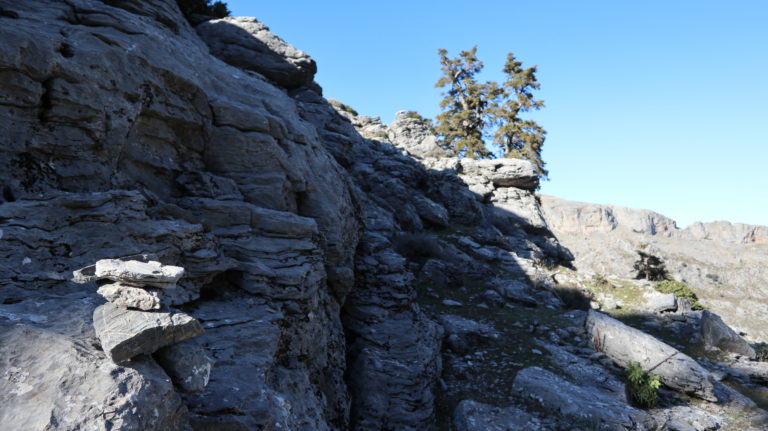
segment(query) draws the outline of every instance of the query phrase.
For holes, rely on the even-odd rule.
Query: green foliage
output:
[[[640,250],[636,250],[639,256],[638,260],[634,263],[633,268],[638,272],[635,278],[638,279],[646,279],[652,281],[658,281],[667,280],[669,277],[665,266],[662,260],[655,256]]]
[[[418,121],[431,129],[433,129],[432,121],[431,120],[424,117],[419,113],[416,111],[410,110],[405,113],[405,117],[408,118],[418,120]]]
[[[349,106],[335,99],[327,99],[329,103],[337,109],[348,113],[354,116],[358,116],[359,114],[356,110]]]
[[[230,15],[227,5],[222,1],[202,0],[177,0],[177,3],[181,11],[188,20],[194,15],[198,15],[216,18],[222,18]]]
[[[706,308],[703,305],[699,303],[697,295],[692,291],[688,285],[682,282],[670,280],[666,280],[655,283],[654,289],[662,293],[669,293],[673,294],[678,298],[690,300],[694,310],[702,310]]]
[[[625,371],[627,379],[627,389],[630,401],[640,408],[651,408],[655,406],[658,400],[658,390],[661,385],[659,376],[653,375],[645,372],[639,363],[635,362],[631,362],[626,365]]]
[[[757,361],[768,362],[768,343],[762,342],[755,344],[754,347],[756,354]]]
[[[522,68],[522,63],[516,60],[513,54],[509,53],[503,71],[507,77],[502,85],[491,81],[482,83],[477,81],[476,76],[483,68],[483,64],[476,56],[477,46],[468,51],[460,51],[458,58],[449,58],[445,49],[439,50],[442,75],[435,87],[445,88],[440,106],[443,110],[436,119],[435,132],[440,136],[442,146],[458,156],[474,158],[491,158],[494,154],[486,147],[485,138],[490,137],[502,150],[504,157],[522,158],[532,162],[541,176],[546,178],[547,174],[540,156],[546,133],[536,122],[520,118],[519,113],[537,110],[544,106],[543,102],[534,99],[532,91],[540,88],[535,76],[536,67]]]

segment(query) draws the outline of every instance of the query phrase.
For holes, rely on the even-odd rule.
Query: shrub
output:
[[[669,294],[669,293],[673,294],[678,298],[690,300],[694,310],[702,310],[706,308],[702,304],[698,302],[698,296],[692,291],[688,285],[682,282],[666,280],[655,283],[654,287],[658,292]]]
[[[335,99],[327,99],[330,104],[335,108],[342,111],[346,112],[354,116],[358,116],[359,114],[356,110],[349,106]]]
[[[758,361],[767,362],[768,362],[768,343],[762,342],[760,343],[755,344],[754,348],[756,353],[756,357]]]
[[[644,371],[639,363],[635,362],[631,362],[626,366],[625,370],[628,383],[627,388],[629,400],[637,406],[643,408],[651,408],[655,406],[658,400],[658,390],[661,384],[659,376],[650,374]]]
[[[443,247],[437,239],[430,235],[422,233],[403,233],[395,238],[393,242],[394,249],[402,256],[412,261],[424,261],[430,258],[441,258],[444,253]]]
[[[589,293],[584,291],[577,287],[573,286],[558,286],[552,289],[558,298],[563,302],[564,306],[568,309],[589,310],[592,299]]]
[[[195,15],[217,18],[222,18],[230,15],[230,13],[225,2],[220,1],[204,0],[177,0],[177,3],[181,11],[189,21]]]
[[[656,256],[637,250],[639,256],[638,260],[634,263],[633,268],[638,272],[635,278],[638,279],[646,279],[652,281],[660,281],[669,279],[666,268],[662,260]]]

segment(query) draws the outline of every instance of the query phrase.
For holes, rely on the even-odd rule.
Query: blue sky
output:
[[[317,79],[326,97],[338,99],[365,115],[379,116],[388,123],[399,109],[416,110],[431,118],[439,112],[440,90],[433,87],[440,74],[437,50],[445,47],[452,56],[477,44],[479,57],[486,65],[481,79],[502,80],[501,67],[510,50],[527,66],[537,65],[541,90],[536,94],[547,106],[530,116],[549,131],[543,153],[551,179],[543,184],[540,192],[574,200],[652,209],[677,220],[681,228],[694,221],[722,220],[768,225],[768,77],[768,1],[654,1],[453,1],[429,2],[391,0],[387,2],[327,1],[272,2],[229,0],[228,5],[234,15],[255,16],[288,42],[310,54],[318,63]]]

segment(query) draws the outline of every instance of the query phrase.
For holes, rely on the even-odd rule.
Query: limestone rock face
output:
[[[564,416],[569,419],[574,426],[593,426],[599,429],[624,430],[657,430],[657,424],[651,415],[644,411],[632,407],[600,392],[578,386],[550,372],[538,367],[530,367],[519,372],[515,379],[512,390],[515,395],[526,402],[538,408]]]
[[[726,325],[718,315],[707,310],[703,310],[701,320],[701,334],[703,342],[710,347],[715,347],[724,351],[739,354],[751,358],[756,358],[756,351],[749,344],[727,325]]]
[[[711,401],[717,401],[714,391],[714,385],[710,380],[709,373],[694,360],[670,346],[643,332],[628,326],[602,313],[590,310],[586,321],[587,330],[596,351],[604,353],[620,366],[625,367],[630,362],[638,362],[645,371],[650,371],[659,376],[663,384],[673,389],[694,395],[700,398]]]
[[[210,48],[213,55],[234,66],[247,70],[252,70],[261,74],[283,87],[293,88],[312,83],[313,77],[317,70],[316,63],[305,53],[295,48],[270,31],[268,27],[254,18],[250,17],[227,17],[201,23],[196,28],[197,32]]]
[[[141,354],[150,354],[162,347],[177,343],[201,333],[202,329],[199,322],[187,314],[179,312],[147,312],[132,310],[126,310],[111,303],[107,303],[95,308],[93,318],[94,328],[105,352],[114,362],[119,363]]]
[[[200,346],[195,344],[184,342],[161,348],[153,354],[153,358],[159,363],[164,370],[171,378],[175,385],[185,392],[198,392],[203,391],[208,384],[213,363],[211,359],[206,355],[205,349]]]
[[[465,400],[460,402],[454,411],[453,425],[457,431],[505,431],[511,429],[527,429],[534,430],[545,429],[533,416],[521,409],[514,406],[503,408],[496,407],[471,400]]]
[[[116,365],[97,348],[90,322],[90,311],[98,296],[79,293],[66,296],[43,296],[13,304],[0,306],[0,429],[17,430],[57,429],[122,430],[166,430],[189,429],[187,410],[163,370],[150,357],[140,357],[126,365]]]

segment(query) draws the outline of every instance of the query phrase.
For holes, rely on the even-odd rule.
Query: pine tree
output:
[[[545,139],[546,131],[534,121],[521,119],[519,114],[544,107],[544,102],[535,99],[531,91],[539,89],[540,85],[535,76],[536,66],[524,69],[521,62],[517,61],[510,51],[503,70],[506,76],[501,95],[491,106],[492,114],[492,120],[496,128],[492,141],[501,148],[505,157],[526,159],[532,162],[541,177],[546,179],[548,172],[541,157],[542,147]]]
[[[453,59],[447,58],[447,52],[444,48],[439,50],[441,68],[443,75],[435,85],[440,88],[448,87],[440,104],[443,112],[437,116],[435,130],[441,138],[441,143],[444,148],[459,156],[474,158],[488,158],[493,155],[486,147],[484,140],[484,133],[489,120],[487,108],[489,104],[498,94],[498,86],[494,83],[478,83],[475,76],[483,69],[483,64],[476,56],[477,46],[468,51],[461,51],[458,58]]]
[[[495,82],[478,83],[476,76],[483,68],[483,64],[476,56],[477,46],[468,51],[462,51],[456,59],[448,58],[446,49],[439,49],[440,62],[443,75],[435,86],[446,89],[440,107],[444,110],[437,117],[435,130],[441,139],[442,146],[456,155],[474,158],[493,158],[493,154],[486,146],[485,137],[491,137],[494,144],[500,147],[504,157],[522,158],[531,161],[540,175],[545,179],[547,174],[541,154],[546,132],[535,121],[522,119],[518,114],[542,108],[544,103],[534,98],[532,92],[541,86],[536,79],[536,66],[524,69],[521,62],[517,61],[512,53],[508,53],[503,71],[507,79],[501,87]]]

